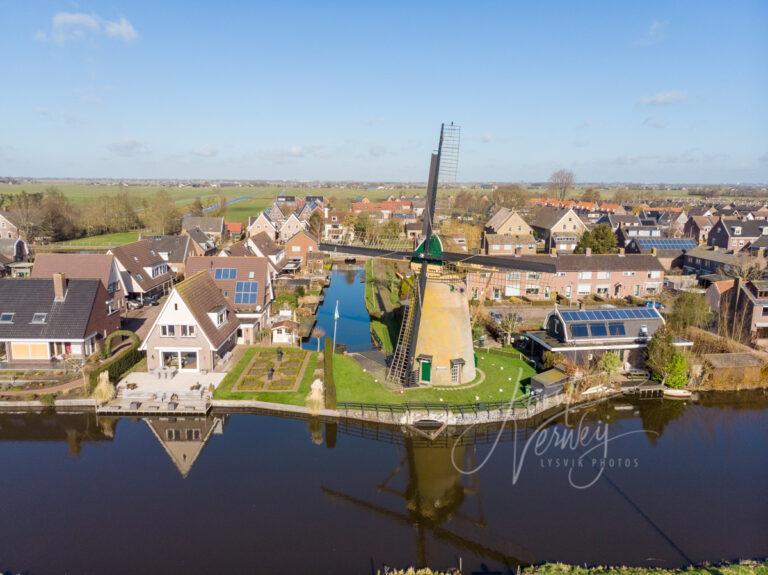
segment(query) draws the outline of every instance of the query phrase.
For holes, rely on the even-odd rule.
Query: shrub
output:
[[[668,373],[665,382],[670,387],[680,389],[685,387],[688,382],[688,363],[684,354],[680,351],[676,350],[671,359],[668,369]]]
[[[325,407],[328,409],[336,409],[337,405],[337,396],[333,372],[333,360],[332,341],[330,337],[325,337],[324,360],[324,397]]]
[[[138,350],[140,344],[137,336],[131,346],[123,350],[113,357],[105,361],[100,365],[93,368],[87,372],[88,382],[88,394],[93,393],[99,381],[99,374],[107,370],[110,382],[116,382],[138,362],[143,359],[144,353]]]

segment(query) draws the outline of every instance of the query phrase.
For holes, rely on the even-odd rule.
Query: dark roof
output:
[[[566,208],[560,208],[542,207],[536,211],[533,219],[530,223],[531,227],[536,227],[544,229],[550,229],[562,219],[572,209]]]
[[[265,232],[261,232],[249,238],[263,256],[268,256],[275,255],[283,251],[281,247],[276,244]]]
[[[129,272],[131,276],[141,287],[144,291],[148,291],[173,279],[173,274],[170,270],[166,273],[153,278],[147,274],[144,268],[166,263],[160,255],[152,247],[150,240],[145,239],[114,248],[110,250],[123,267]],[[140,273],[140,278],[136,275]]]
[[[0,313],[14,313],[13,323],[0,323],[0,339],[81,339],[87,336],[86,332],[99,288],[100,281],[96,279],[73,279],[67,280],[65,299],[59,302],[54,301],[53,279],[0,279]],[[31,323],[35,313],[47,313],[45,323]]]
[[[213,250],[215,248],[215,244],[210,240],[203,230],[199,228],[186,229],[185,232],[189,237],[193,241],[197,244],[206,252]]]
[[[612,271],[663,271],[664,269],[657,257],[644,254],[628,254],[624,255],[612,254],[597,254],[593,255],[579,254],[560,254],[555,258],[553,258],[557,271],[574,271],[589,270]],[[542,256],[546,258],[550,256]]]
[[[728,234],[734,237],[759,237],[763,235],[763,229],[768,228],[768,221],[764,220],[752,220],[724,221],[722,220],[718,223],[723,226]],[[732,230],[737,227],[741,228],[741,234],[734,234]]]
[[[198,216],[192,216],[186,215],[182,221],[182,229],[189,230],[197,228],[206,233],[222,233],[224,229],[224,218],[220,217]]]
[[[160,254],[167,254],[167,261],[170,263],[184,263],[189,255],[189,236],[185,235],[165,235],[159,236],[145,237],[149,240],[151,248],[156,252]]]
[[[697,247],[698,243],[694,240],[690,238],[634,238],[630,241],[643,253],[649,252],[655,248],[658,252],[665,251],[671,252],[676,251],[689,250]]]

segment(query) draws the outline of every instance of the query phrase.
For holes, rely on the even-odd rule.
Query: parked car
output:
[[[159,301],[159,296],[155,295],[151,295],[144,298],[144,304],[154,306],[158,305]]]
[[[130,299],[126,301],[126,305],[129,310],[134,310],[142,308],[144,304],[140,301],[138,300],[132,300]]]
[[[489,316],[497,323],[501,323],[503,317],[502,313],[494,310],[489,311]]]
[[[654,308],[660,311],[664,309],[665,307],[661,302],[653,301],[646,301],[645,303],[645,307],[650,308]]]

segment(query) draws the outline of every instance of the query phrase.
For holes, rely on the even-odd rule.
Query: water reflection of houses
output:
[[[183,478],[187,477],[209,439],[214,434],[222,434],[224,429],[226,415],[212,417],[189,417],[179,418],[157,417],[147,417],[143,419],[163,447]]]
[[[114,437],[117,422],[117,418],[103,417],[97,418],[94,413],[58,413],[50,411],[31,413],[14,413],[0,412],[0,442],[10,441],[17,442],[25,441],[36,442],[62,442],[67,444],[68,452],[72,455],[78,455],[82,448],[82,444],[89,442],[111,441]]]

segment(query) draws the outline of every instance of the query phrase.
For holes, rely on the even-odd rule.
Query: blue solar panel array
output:
[[[649,250],[652,248],[663,250],[675,250],[692,249],[697,246],[697,242],[690,238],[659,238],[647,239],[637,238],[636,241],[641,250]]]
[[[659,317],[656,311],[651,308],[634,308],[632,309],[583,310],[575,311],[562,311],[561,315],[566,322],[611,320],[657,319]]]

